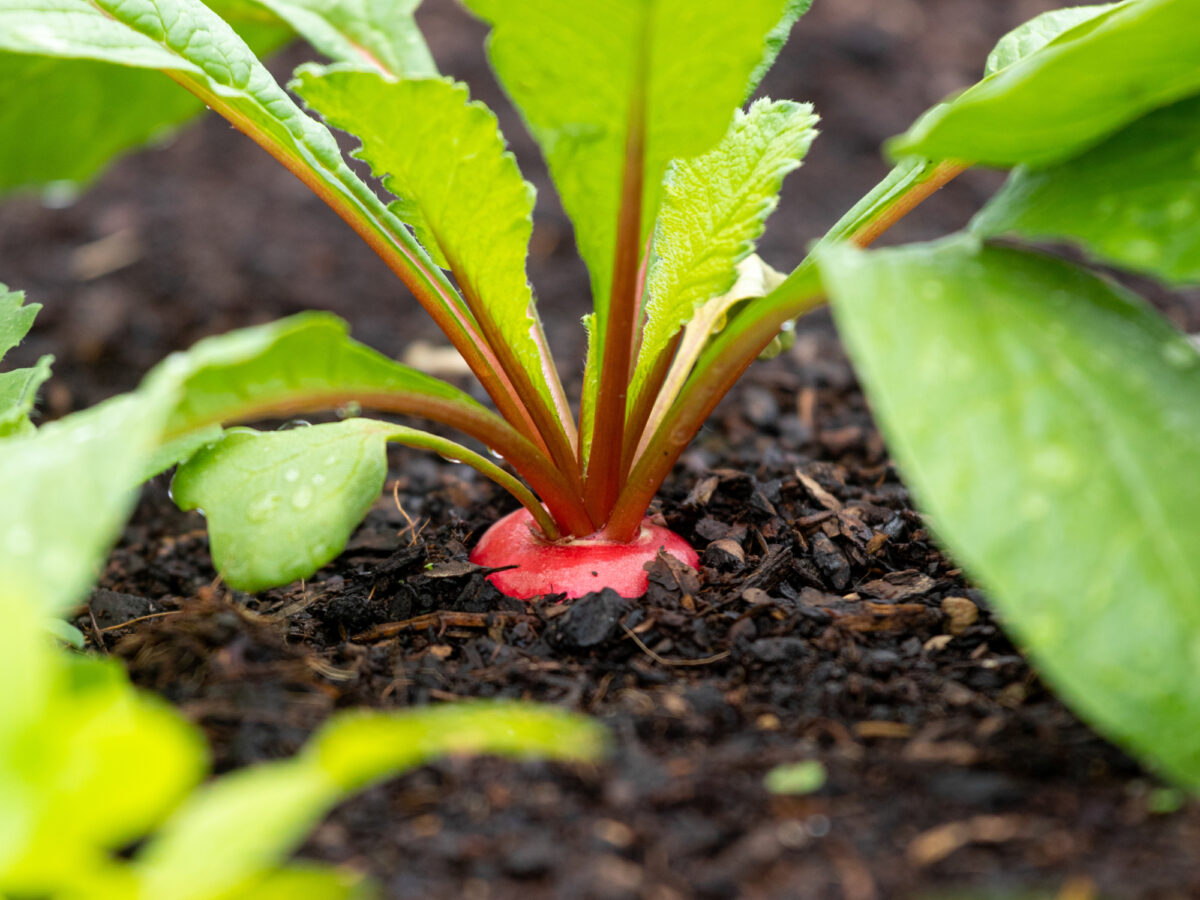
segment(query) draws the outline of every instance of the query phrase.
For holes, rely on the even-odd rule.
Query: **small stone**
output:
[[[948,618],[946,629],[951,635],[960,635],[978,620],[979,614],[977,605],[966,597],[956,596],[952,596],[942,599],[941,608]]]
[[[567,612],[555,621],[555,634],[559,642],[568,646],[583,649],[600,645],[612,638],[618,630],[620,620],[628,610],[628,603],[616,591],[607,588],[602,591],[586,595],[574,603]]]

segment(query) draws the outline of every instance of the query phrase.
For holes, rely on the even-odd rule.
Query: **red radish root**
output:
[[[487,530],[470,556],[472,563],[486,567],[518,566],[489,576],[489,581],[505,595],[520,599],[531,599],[544,594],[563,593],[573,599],[608,587],[627,598],[641,597],[646,591],[649,578],[643,566],[657,557],[660,548],[691,567],[698,568],[699,556],[679,535],[646,519],[637,537],[630,543],[618,543],[594,537],[551,543],[540,536],[529,512],[523,508],[499,520]]]

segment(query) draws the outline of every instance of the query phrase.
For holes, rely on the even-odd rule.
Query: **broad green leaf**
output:
[[[43,427],[28,437],[0,442],[0,565],[7,588],[52,615],[79,599],[93,581],[107,551],[123,525],[147,459],[157,445],[175,396],[170,390],[157,388],[133,395],[125,395]]]
[[[16,188],[56,182],[87,182],[118,154],[164,137],[204,110],[202,103],[159,74],[110,66],[88,60],[40,58],[0,52],[0,134],[21,135],[21,139],[0,142],[0,193]],[[293,32],[256,4],[215,0],[210,6],[232,24],[258,55],[270,53],[289,39]],[[0,35],[0,47],[10,46]]]
[[[170,356],[147,377],[147,384],[162,381],[178,386],[180,397],[165,428],[167,436],[186,435],[204,426],[254,417],[289,414],[298,409],[330,408],[357,397],[364,404],[370,397],[406,394],[455,405],[486,417],[495,417],[463,390],[396,362],[348,337],[346,322],[325,313],[305,313],[275,322],[202,340],[185,352]]]
[[[222,894],[220,900],[375,900],[379,895],[373,884],[358,873],[311,863],[299,862],[269,873],[261,879],[253,882],[248,888],[228,894]]]
[[[291,87],[331,125],[355,135],[362,143],[355,156],[367,161],[396,199],[390,209],[412,227],[419,241],[439,265],[450,269],[496,352],[513,354],[547,409],[562,409],[561,419],[571,420],[566,401],[551,388],[559,382],[552,362],[546,354],[524,266],[533,222],[534,188],[523,180],[513,155],[507,151],[494,114],[482,103],[470,102],[466,86],[444,79],[390,81],[372,73],[341,71],[325,73],[306,66]]]
[[[869,253],[829,247],[818,258],[837,321],[894,455],[944,543],[988,592],[1004,619],[1055,689],[1102,732],[1134,750],[1185,785],[1200,786],[1200,558],[1200,482],[1188,476],[1200,463],[1200,357],[1185,338],[1133,296],[1059,260],[958,240]]]
[[[385,444],[390,441],[436,452],[453,461],[468,464],[507,489],[533,513],[546,533],[556,535],[554,525],[531,492],[492,461],[450,440],[418,430],[369,419],[354,419],[340,423],[268,432],[239,429],[227,431],[223,438],[195,454],[176,471],[171,493],[182,510],[199,509],[208,517],[212,556],[217,567],[230,585],[250,592],[307,577],[337,556],[380,492],[387,472]]]
[[[33,430],[28,415],[34,404],[38,389],[50,377],[51,356],[42,356],[33,367],[0,373],[0,439],[20,434],[28,434]],[[23,292],[11,292],[0,283],[0,359],[21,341],[28,332],[41,305],[23,305],[24,296]]]
[[[346,542],[382,490],[387,471],[385,447],[390,425],[362,418],[337,423],[270,432],[232,429],[216,444],[196,454],[176,472],[171,491],[181,510],[200,509],[208,519],[212,557],[216,566],[231,586],[251,592],[307,577],[341,553]]]
[[[626,156],[631,136],[641,134],[643,188],[639,247],[644,246],[658,210],[663,175],[670,159],[692,157],[713,147],[726,131],[732,110],[744,102],[790,26],[807,5],[783,0],[748,0],[738,4],[679,0],[625,0],[601,4],[583,3],[565,4],[551,0],[467,0],[467,6],[493,26],[487,47],[493,67],[541,147],[566,212],[573,222],[578,247],[590,271],[595,313],[589,324],[590,339],[583,409],[583,446],[590,447],[591,421],[607,319]]]
[[[1118,3],[1068,7],[1049,11],[1037,16],[1014,29],[1002,37],[987,58],[984,75],[990,76],[1039,50],[1066,32],[1079,25],[1117,7]]]
[[[737,265],[752,254],[756,240],[762,235],[767,217],[775,210],[784,177],[799,166],[815,136],[817,117],[810,106],[784,101],[759,100],[745,113],[738,109],[723,140],[711,151],[695,158],[673,162],[667,173],[661,210],[656,225],[652,259],[647,280],[646,322],[630,395],[630,407],[634,405],[652,366],[676,334],[706,302],[729,292],[737,278]]]
[[[1200,282],[1200,97],[1188,99],[1142,118],[1083,155],[1042,170],[1016,169],[1003,189],[974,220],[971,229],[983,235],[1013,233],[1032,238],[1063,238],[1080,241],[1092,255],[1102,260],[1177,282]]]
[[[348,713],[325,727],[306,748],[318,767],[345,791],[357,791],[382,778],[449,754],[476,753],[587,761],[596,760],[606,749],[605,730],[597,723],[562,710],[523,703],[503,701],[454,703],[399,716],[370,712]]]
[[[343,793],[322,771],[302,756],[288,760],[249,767],[224,776],[202,787],[171,817],[138,856],[135,864],[142,884],[141,897],[180,900],[206,900],[249,889],[298,844]]]
[[[4,0],[0,0],[0,50],[58,57],[91,59],[120,65],[163,70],[267,149],[345,218],[404,277],[423,302],[460,343],[468,338],[458,325],[466,311],[444,275],[436,271],[407,229],[391,215],[369,186],[345,164],[334,138],[325,128],[302,112],[229,25],[196,0]]]
[[[1152,110],[1200,91],[1200,27],[1200,0],[1130,0],[1098,14],[926,114],[906,134],[888,143],[892,156],[917,155],[938,159],[952,159],[1005,167],[1022,163],[1041,165],[1063,160],[1082,152],[1112,132]]]
[[[466,703],[394,714],[358,712],[335,717],[323,727],[297,758],[241,770],[207,785],[182,807],[138,856],[137,865],[143,877],[143,898],[206,900],[225,891],[246,890],[292,850],[336,802],[382,777],[394,776],[445,754],[482,753],[591,761],[605,750],[604,730],[597,723],[559,710],[524,703]]]
[[[110,661],[60,655],[57,660],[54,682],[39,720],[23,734],[7,737],[9,753],[0,780],[8,783],[6,802],[24,803],[29,817],[20,841],[3,849],[10,860],[0,879],[9,885],[54,883],[62,876],[63,860],[96,848],[114,850],[147,833],[195,786],[208,766],[202,735],[163,700],[133,690],[120,666]]]
[[[414,19],[414,12],[422,0],[258,0],[291,26],[321,52],[336,63],[399,77],[428,77],[437,75],[436,66]]]

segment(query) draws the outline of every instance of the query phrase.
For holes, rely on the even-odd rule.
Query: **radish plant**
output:
[[[1200,785],[1200,687],[1192,675],[1200,657],[1200,488],[1187,476],[1200,456],[1200,358],[1186,339],[1141,301],[1106,277],[1031,249],[1029,241],[1076,242],[1094,261],[1182,283],[1200,279],[1200,173],[1195,150],[1200,78],[1200,0],[1136,0],[1046,13],[1003,38],[979,83],[930,111],[888,147],[897,167],[784,277],[752,255],[784,175],[798,166],[815,134],[813,110],[793,101],[747,100],[807,4],[804,0],[749,0],[739,4],[630,0],[599,5],[532,0],[466,0],[492,28],[488,52],[497,75],[540,145],[589,269],[595,307],[578,416],[573,416],[523,272],[533,199],[489,112],[434,69],[406,5],[269,1],[265,4],[334,61],[300,68],[289,87],[328,125],[350,133],[388,195],[384,200],[348,168],[326,126],[294,103],[227,23],[196,0],[0,0],[0,50],[161,70],[252,138],[318,194],[379,253],[446,333],[494,402],[494,413],[453,388],[371,353],[327,318],[302,318],[252,332],[237,352],[214,344],[152,376],[147,387],[166,392],[156,466],[187,459],[176,476],[177,499],[208,514],[215,557],[231,583],[253,589],[308,574],[336,555],[382,482],[385,441],[420,443],[504,481],[497,465],[441,440],[363,420],[269,435],[216,429],[228,421],[356,403],[376,410],[416,414],[454,427],[490,447],[522,478],[505,482],[525,507],[484,536],[474,558],[488,565],[521,564],[493,581],[515,595],[643,587],[642,562],[661,546],[694,564],[694,556],[644,519],[655,492],[716,403],[791,320],[828,300],[896,458],[944,543],[979,579],[1058,688],[1111,734],[1151,755],[1178,778]],[[945,183],[975,164],[1013,170],[1007,185],[964,233],[933,244],[870,252],[862,249]],[[613,571],[598,557],[626,552]]]

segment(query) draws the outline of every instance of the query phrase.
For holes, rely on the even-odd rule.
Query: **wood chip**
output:
[[[913,730],[912,726],[906,723],[890,721],[872,721],[857,722],[854,726],[854,734],[861,739],[905,739],[911,737]]]
[[[796,477],[814,499],[828,510],[836,512],[843,510],[843,504],[827,491],[817,482],[797,468],[795,472]]]
[[[906,854],[912,864],[923,867],[939,862],[970,843],[1005,843],[1028,831],[1030,826],[1025,818],[1017,816],[981,815],[966,820],[945,824],[929,830],[917,836],[908,846]]]
[[[904,600],[927,593],[935,587],[936,583],[932,578],[914,569],[909,569],[888,574],[859,586],[858,590],[862,593],[885,600],[892,601]]]
[[[942,599],[941,608],[948,618],[946,629],[951,635],[960,635],[978,620],[979,616],[978,607],[968,598],[960,596],[952,596]]]

